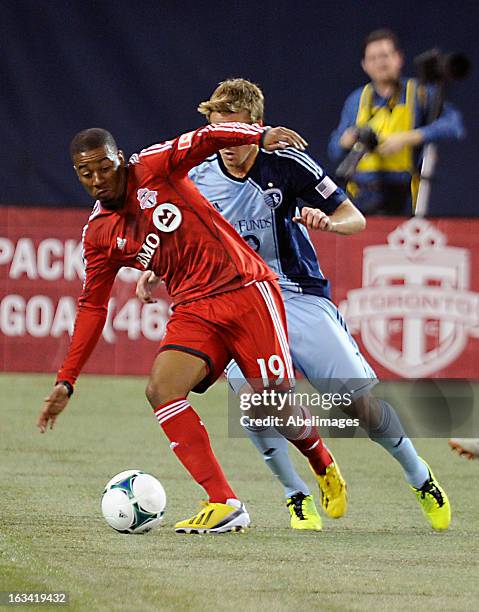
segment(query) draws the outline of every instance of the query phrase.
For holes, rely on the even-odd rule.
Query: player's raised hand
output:
[[[56,385],[50,395],[45,398],[43,407],[38,418],[37,425],[41,433],[45,433],[47,428],[49,424],[52,430],[58,416],[65,408],[69,400],[68,392],[66,387],[61,383]]]
[[[300,150],[304,150],[308,144],[298,133],[288,128],[279,126],[279,127],[270,128],[264,135],[262,144],[265,149],[269,151],[280,150],[289,147],[293,147]]]
[[[318,208],[303,207],[301,210],[301,216],[292,217],[294,222],[302,224],[308,229],[312,230],[331,231],[333,230],[333,223],[330,217]]]
[[[145,271],[140,277],[137,282],[136,289],[136,295],[139,300],[143,303],[155,303],[158,301],[152,297],[152,292],[155,287],[159,284],[160,280],[154,273],[153,271]]]

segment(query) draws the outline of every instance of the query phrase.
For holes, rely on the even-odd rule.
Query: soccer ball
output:
[[[156,527],[161,523],[166,503],[166,497],[164,489],[160,482],[154,477],[139,470],[127,470],[116,475],[106,485],[102,495],[101,504],[102,513],[106,521],[112,528],[121,533],[144,533]]]

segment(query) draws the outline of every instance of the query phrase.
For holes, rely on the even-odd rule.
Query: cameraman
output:
[[[401,78],[403,57],[397,36],[389,29],[374,30],[366,37],[363,47],[362,67],[371,80],[367,85],[356,90],[347,98],[343,108],[339,125],[330,138],[328,149],[330,158],[335,162],[340,162],[359,139],[365,143],[366,149],[373,149],[361,158],[347,186],[348,192],[360,210],[366,214],[411,215],[419,182],[418,167],[421,145],[448,139],[461,139],[465,135],[461,113],[449,103],[445,103],[438,118],[426,125],[430,107],[434,102],[435,86],[419,84],[415,79]],[[367,127],[374,131],[379,143],[376,148],[367,133]]]

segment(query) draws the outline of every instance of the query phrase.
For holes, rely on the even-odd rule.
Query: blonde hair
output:
[[[209,119],[212,112],[227,113],[236,113],[245,110],[249,112],[252,121],[255,122],[263,119],[264,113],[264,96],[259,86],[245,79],[239,78],[235,78],[226,80],[220,83],[211,96],[209,100],[200,103],[197,110]]]

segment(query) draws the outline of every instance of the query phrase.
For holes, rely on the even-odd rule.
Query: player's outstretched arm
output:
[[[72,389],[78,375],[100,338],[107,316],[107,308],[86,308],[82,305],[77,314],[74,330],[68,354],[58,374],[57,381],[66,381]],[[51,430],[57,418],[67,405],[69,397],[69,390],[62,382],[57,382],[51,394],[45,398],[37,423],[41,433],[45,433],[49,422]]]
[[[52,430],[58,416],[66,407],[76,379],[85,363],[99,340],[106,320],[107,309],[87,308],[83,306],[79,308],[75,322],[74,330],[68,354],[58,373],[57,381],[50,395],[46,397],[37,421],[37,425],[41,433],[45,433],[49,423]],[[58,381],[66,381],[68,386]]]
[[[366,221],[363,215],[348,198],[343,203],[339,205],[333,213],[329,215],[317,208],[303,207],[301,210],[301,215],[293,218],[294,221],[307,227],[307,229],[325,231],[337,233],[343,235],[351,235],[362,231],[366,226]]]
[[[111,266],[105,255],[101,252],[96,252],[85,244],[86,278],[82,292],[78,301],[78,309],[75,321],[74,331],[67,356],[57,375],[57,381],[51,393],[45,399],[37,421],[37,425],[41,433],[46,433],[48,424],[52,430],[59,414],[66,408],[70,396],[73,392],[73,387],[82,368],[99,340],[107,317],[108,301],[115,277],[119,268],[115,265]]]
[[[209,156],[224,148],[248,144],[255,144],[271,151],[293,147],[303,151],[308,144],[299,134],[289,128],[281,127],[269,128],[255,124],[251,125],[237,122],[212,124],[182,135],[158,151],[156,155],[148,153],[147,157],[143,156],[143,161],[149,165],[154,172],[172,174],[179,176],[186,175],[191,168],[195,167]]]

